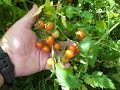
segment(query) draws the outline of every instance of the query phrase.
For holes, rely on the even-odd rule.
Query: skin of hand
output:
[[[24,17],[19,20],[11,27],[9,29],[2,38],[1,41],[0,45],[4,51],[8,54],[11,60],[15,67],[15,75],[16,77],[21,76],[25,76],[33,74],[42,70],[49,69],[50,69],[50,67],[46,65],[46,62],[48,58],[49,58],[51,54],[49,53],[42,52],[41,50],[36,48],[35,45],[35,44],[37,41],[37,37],[35,33],[33,32],[31,28],[35,21],[37,17],[33,17],[33,15],[38,9],[37,5],[33,5],[33,7]]]

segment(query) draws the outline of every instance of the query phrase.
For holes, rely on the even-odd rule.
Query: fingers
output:
[[[34,23],[37,17],[34,16],[33,18],[33,14],[37,11],[38,7],[36,4],[34,5],[33,5],[32,9],[22,18],[16,23],[20,26],[22,25],[22,27],[24,27],[28,29],[30,29]]]
[[[69,63],[61,63],[61,67],[65,69],[67,69],[72,65]],[[46,64],[45,70],[51,70],[53,68],[51,67]]]

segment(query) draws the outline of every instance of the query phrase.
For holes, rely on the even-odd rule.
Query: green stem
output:
[[[109,46],[102,43],[99,43],[102,45],[112,49],[120,53],[120,50],[118,50],[115,48]]]
[[[61,33],[67,40],[67,41],[71,40],[60,30],[59,30]]]
[[[98,40],[95,44],[99,44],[111,31],[118,26],[120,22],[117,23],[109,30]]]

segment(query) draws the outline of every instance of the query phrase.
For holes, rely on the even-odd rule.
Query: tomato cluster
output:
[[[66,46],[66,48],[64,49],[62,49],[62,46],[59,42],[58,40],[56,43],[57,38],[61,37],[60,36],[60,32],[58,30],[54,30],[55,26],[53,22],[48,22],[46,23],[42,20],[38,20],[35,25],[36,28],[41,30],[39,31],[42,32],[41,29],[45,29],[44,30],[46,33],[47,37],[42,40],[43,41],[37,42],[36,43],[36,48],[40,49],[44,52],[46,53],[50,53],[52,48],[55,52],[55,50],[62,51],[64,52],[61,57],[60,60],[62,63],[68,63],[71,59],[75,57],[75,55],[77,55],[80,51],[80,50],[77,44],[75,43],[74,43],[71,45]],[[85,36],[83,31],[80,30],[75,33],[77,38],[80,40],[84,39]],[[52,57],[48,59],[47,62],[48,66],[52,67],[55,63],[57,61],[53,59],[55,57]]]

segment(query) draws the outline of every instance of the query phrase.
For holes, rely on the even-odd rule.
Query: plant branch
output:
[[[113,28],[116,28],[120,23],[119,21],[118,23],[117,23],[109,30],[98,40],[95,44],[99,44],[111,31],[115,29]]]

